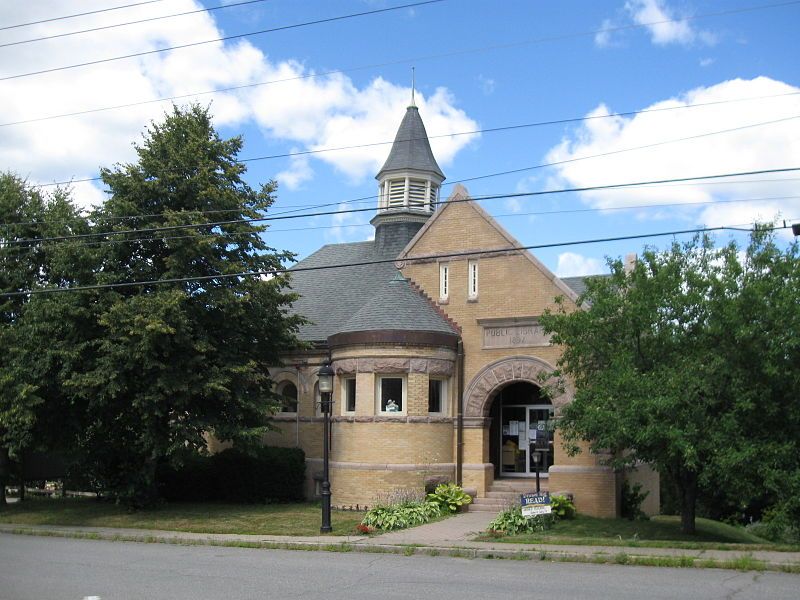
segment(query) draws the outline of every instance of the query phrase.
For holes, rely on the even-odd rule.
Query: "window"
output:
[[[440,300],[444,300],[448,299],[449,291],[449,263],[440,263]]]
[[[298,404],[298,395],[297,388],[294,383],[289,381],[279,384],[277,392],[282,396],[282,412],[291,413],[296,413]]]
[[[376,387],[377,385],[376,396],[378,404],[378,412],[391,414],[398,413],[404,413],[405,409],[405,399],[406,393],[405,378],[397,376],[382,376],[377,378]]]
[[[342,386],[342,395],[345,412],[355,412],[356,404],[356,379],[352,377],[343,379]]]
[[[468,260],[468,298],[473,300],[478,298],[478,260]]]
[[[428,398],[428,412],[432,414],[444,414],[447,412],[446,397],[447,389],[446,380],[440,379],[429,379]]]

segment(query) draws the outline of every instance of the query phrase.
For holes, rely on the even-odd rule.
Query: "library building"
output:
[[[560,296],[574,303],[582,289],[584,277],[559,278],[499,225],[459,184],[443,203],[439,196],[445,177],[432,152],[417,106],[408,106],[387,159],[377,176],[379,195],[373,219],[374,240],[325,245],[294,267],[339,267],[295,271],[290,284],[299,297],[292,309],[309,320],[299,333],[307,345],[270,372],[285,401],[283,411],[272,418],[275,429],[263,439],[269,445],[302,447],[307,460],[307,496],[318,496],[323,463],[323,422],[317,373],[327,360],[335,373],[329,454],[332,505],[336,507],[368,506],[397,489],[422,489],[436,481],[459,482],[474,498],[469,510],[499,511],[522,492],[534,491],[538,474],[542,491],[571,494],[580,513],[606,517],[617,515],[623,476],[651,491],[642,508],[651,514],[658,511],[658,475],[645,465],[621,474],[605,464],[603,456],[585,450],[572,457],[562,448],[556,423],[562,408],[572,400],[569,388],[557,397],[547,397],[540,388],[555,368],[560,352],[543,332],[537,317]]]

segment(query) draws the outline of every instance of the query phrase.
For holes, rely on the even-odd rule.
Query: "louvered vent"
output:
[[[389,193],[388,206],[391,208],[403,207],[405,203],[405,179],[395,179],[389,181]]]
[[[427,188],[425,180],[415,179],[409,179],[409,206],[414,207],[421,207],[425,205]]]

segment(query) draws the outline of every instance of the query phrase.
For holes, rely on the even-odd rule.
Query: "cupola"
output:
[[[435,211],[439,196],[440,187],[445,178],[433,155],[425,128],[417,107],[413,103],[407,109],[397,133],[387,160],[376,176],[379,184],[378,191],[378,212],[371,222],[376,228],[376,239],[378,239],[380,225],[399,222],[417,225],[414,229],[418,230],[431,214]]]

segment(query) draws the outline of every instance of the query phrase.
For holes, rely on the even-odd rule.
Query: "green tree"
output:
[[[86,262],[82,249],[72,245],[56,249],[54,245],[35,240],[46,237],[85,233],[89,225],[71,201],[68,189],[58,189],[48,194],[11,174],[0,174],[0,234],[0,292],[19,292],[43,286],[68,283],[85,270]],[[0,479],[7,479],[10,456],[21,458],[23,450],[38,448],[48,438],[41,435],[49,420],[53,428],[50,433],[61,435],[70,416],[58,414],[54,404],[43,410],[47,389],[52,384],[53,368],[47,376],[33,378],[32,373],[46,361],[40,359],[35,366],[21,352],[21,340],[36,336],[27,326],[25,315],[31,296],[18,295],[0,297],[0,376],[0,462],[6,469],[0,468]],[[4,501],[4,487],[0,485],[0,501]],[[46,345],[41,348],[39,359],[46,350]]]
[[[767,492],[772,503],[788,498],[777,482],[797,476],[800,411],[792,399],[800,377],[800,357],[797,344],[799,263],[796,243],[782,253],[769,233],[762,230],[755,233],[742,263],[734,243],[716,250],[709,238],[700,238],[684,245],[674,244],[665,252],[647,248],[629,273],[619,261],[611,261],[611,276],[589,279],[578,310],[569,311],[562,298],[558,309],[543,316],[542,324],[564,350],[559,363],[561,376],[575,383],[575,401],[565,408],[559,426],[571,452],[577,451],[577,442],[588,439],[593,451],[612,450],[612,464],[619,467],[641,461],[651,463],[678,487],[683,531],[694,532],[697,501],[715,489],[732,502],[746,505]]]
[[[206,451],[208,434],[243,445],[259,442],[269,416],[279,405],[267,368],[279,364],[282,353],[297,346],[295,333],[301,319],[288,313],[294,296],[286,290],[287,277],[230,276],[238,273],[279,270],[292,254],[272,250],[263,239],[266,227],[242,220],[261,218],[273,202],[273,181],[254,191],[242,178],[246,168],[235,159],[242,146],[241,138],[222,139],[214,129],[208,110],[195,106],[174,110],[161,122],[150,125],[136,149],[138,162],[100,171],[110,198],[89,215],[93,233],[117,233],[84,239],[81,247],[92,249],[91,277],[80,283],[111,284],[193,278],[200,279],[34,296],[24,312],[29,339],[20,341],[23,358],[33,363],[34,380],[53,376],[53,405],[69,406],[81,422],[67,430],[85,473],[102,492],[134,506],[147,506],[157,498],[156,469],[162,461],[177,465],[190,453]]]

